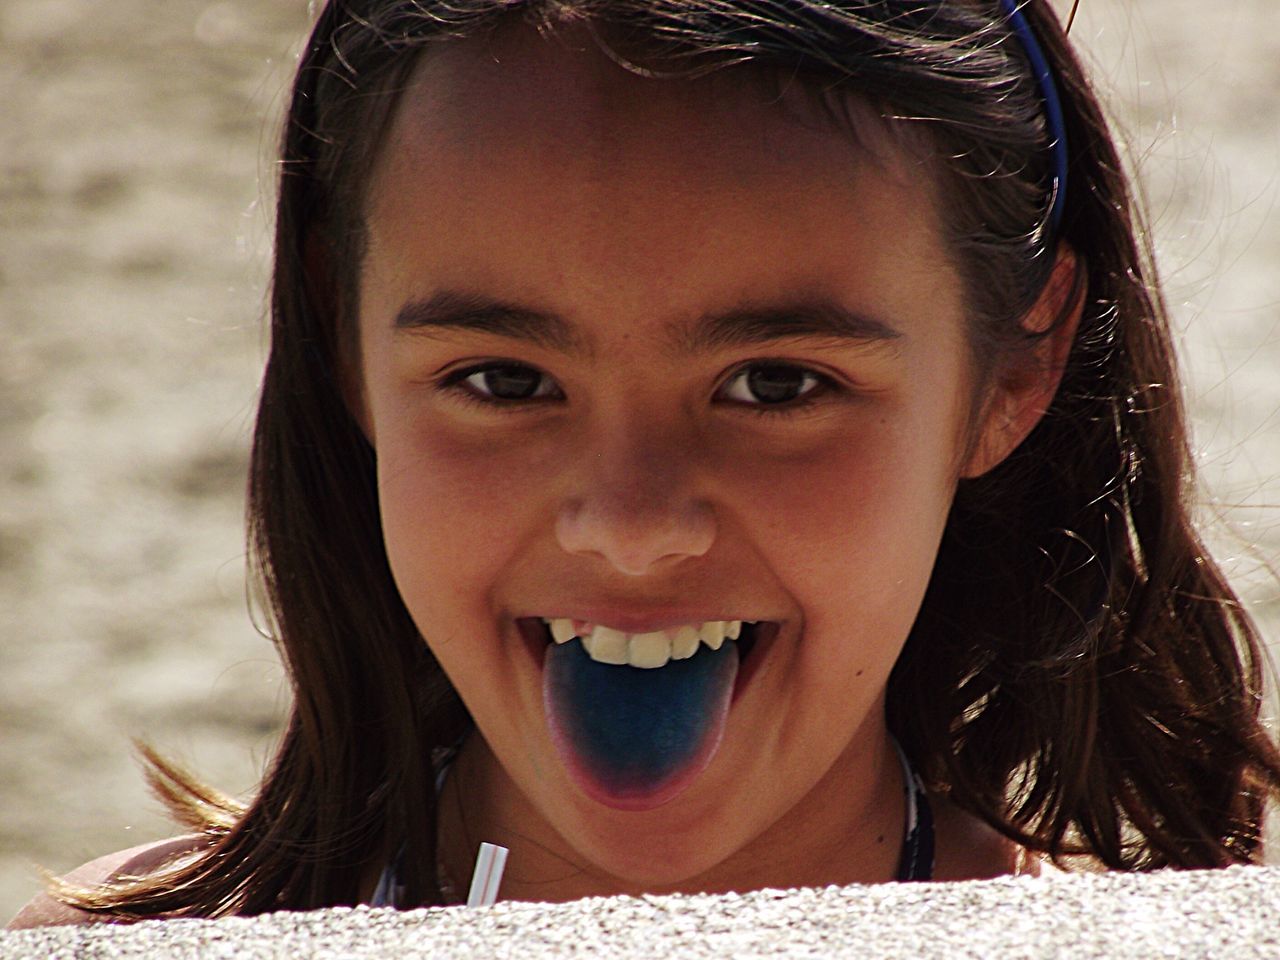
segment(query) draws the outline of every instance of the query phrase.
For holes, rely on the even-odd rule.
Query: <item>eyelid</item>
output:
[[[742,362],[731,369],[714,392],[712,400],[754,415],[778,417],[795,414],[856,392],[856,388],[845,383],[838,376],[825,372],[806,362],[770,357],[761,357]],[[564,399],[564,393],[556,379],[534,364],[508,358],[497,357],[490,359],[471,359],[458,363],[432,379],[437,389],[452,399],[484,409],[513,413],[550,402]],[[792,400],[774,404],[727,399],[723,395],[728,386],[754,368],[770,366],[794,369],[817,381],[807,392]],[[535,372],[550,388],[550,392],[526,398],[506,399],[479,392],[466,383],[469,378],[492,369],[504,367],[522,368]]]
[[[535,365],[527,362],[503,358],[466,361],[449,369],[435,379],[437,388],[451,397],[486,408],[512,410],[544,402],[563,398],[563,391],[555,379]],[[499,368],[524,368],[537,373],[552,389],[552,393],[517,399],[505,399],[478,392],[465,382],[477,374]]]
[[[751,413],[763,415],[783,415],[797,412],[843,393],[850,393],[850,388],[842,384],[838,378],[815,368],[810,364],[796,361],[765,357],[746,361],[732,368],[715,392],[716,398],[726,404]],[[815,379],[816,383],[810,390],[791,401],[774,404],[727,399],[723,395],[727,388],[739,378],[747,374],[752,367],[789,367]]]

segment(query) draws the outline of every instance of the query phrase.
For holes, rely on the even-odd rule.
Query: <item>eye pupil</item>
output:
[[[781,365],[759,365],[751,368],[747,373],[747,386],[754,398],[762,404],[783,403],[797,399],[804,392],[806,372],[798,367]]]
[[[522,400],[532,398],[536,393],[540,384],[541,374],[532,368],[512,365],[491,367],[482,372],[485,389],[496,398],[506,400]]]

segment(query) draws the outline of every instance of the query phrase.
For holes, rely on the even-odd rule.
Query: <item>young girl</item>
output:
[[[260,794],[243,808],[152,756],[155,785],[193,835],[89,864],[25,911],[22,922],[239,914],[362,902],[408,906],[457,902],[481,840],[511,848],[501,895],[514,899],[998,876],[1076,855],[1117,870],[1258,862],[1264,803],[1280,789],[1280,758],[1260,723],[1259,638],[1189,522],[1187,434],[1164,310],[1115,151],[1093,94],[1046,1],[975,0],[332,0],[322,11],[298,72],[282,153],[271,346],[253,449],[249,534],[296,693],[292,717]]]

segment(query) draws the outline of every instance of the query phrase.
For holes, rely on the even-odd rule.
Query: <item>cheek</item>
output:
[[[913,416],[871,422],[822,453],[801,462],[753,464],[743,513],[766,519],[759,538],[768,560],[805,612],[806,630],[855,629],[864,637],[903,640],[914,619],[935,561],[937,549],[954,494],[953,465],[957,433]]]
[[[530,491],[538,489],[528,463],[497,444],[472,445],[443,430],[414,428],[411,417],[407,423],[388,424],[384,419],[378,438],[378,481],[383,534],[393,574],[409,609],[421,626],[427,617],[439,624],[451,623],[461,610],[472,616],[492,612],[492,589],[499,571],[518,554],[531,516],[539,508]]]

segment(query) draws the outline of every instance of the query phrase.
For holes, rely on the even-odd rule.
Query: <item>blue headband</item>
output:
[[[1053,236],[1057,234],[1063,217],[1068,173],[1068,155],[1066,129],[1061,104],[1051,68],[1035,35],[1021,11],[1019,0],[1001,0],[1001,4],[1008,17],[1009,24],[1020,40],[1036,75],[1043,101],[1048,132],[1051,137],[1053,173],[1052,203],[1049,218],[1049,228]]]

